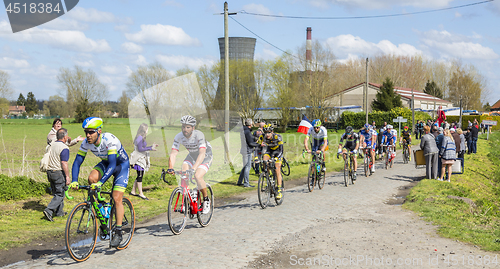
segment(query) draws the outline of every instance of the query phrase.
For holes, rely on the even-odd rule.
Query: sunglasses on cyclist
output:
[[[92,135],[99,130],[95,129],[93,130],[87,130],[83,131],[86,133],[84,134],[88,134]]]

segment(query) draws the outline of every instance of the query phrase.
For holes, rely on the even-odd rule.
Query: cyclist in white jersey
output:
[[[82,143],[74,161],[72,168],[72,182],[69,186],[73,189],[78,189],[78,179],[80,167],[84,160],[88,151],[91,151],[96,156],[103,160],[95,166],[88,177],[88,181],[93,189],[100,188],[112,175],[114,178],[112,192],[112,196],[115,203],[116,211],[116,223],[115,234],[111,242],[111,247],[118,247],[122,239],[121,229],[124,213],[123,200],[123,194],[128,184],[129,172],[129,159],[127,154],[121,144],[120,140],[110,133],[103,133],[101,128],[103,123],[102,118],[90,117],[83,121],[82,127],[85,130],[86,138]]]
[[[208,214],[210,209],[210,202],[206,188],[206,184],[203,178],[209,169],[213,158],[211,144],[205,140],[204,134],[200,131],[195,129],[196,119],[189,115],[181,117],[182,131],[175,136],[170,155],[168,173],[174,174],[173,168],[175,164],[180,145],[183,145],[189,152],[189,153],[184,160],[182,166],[182,171],[190,169],[195,170],[195,178],[197,185],[204,197],[203,206],[203,214]]]
[[[323,168],[321,169],[326,172],[326,167],[324,163],[324,152],[328,144],[327,133],[327,129],[324,127],[319,119],[316,119],[311,122],[313,126],[309,128],[308,132],[304,141],[304,146],[307,152],[310,153],[313,151],[319,154],[321,151],[321,160]],[[312,143],[312,148],[311,151],[308,147],[309,136],[313,138]]]

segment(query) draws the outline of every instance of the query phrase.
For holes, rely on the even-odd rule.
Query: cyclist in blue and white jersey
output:
[[[310,153],[313,151],[319,154],[321,151],[321,160],[323,168],[323,171],[327,171],[324,162],[324,152],[328,144],[327,129],[323,126],[321,126],[322,122],[318,119],[312,121],[313,127],[309,128],[308,132],[304,141],[304,146],[307,152]],[[309,149],[308,146],[309,137],[313,137],[312,144],[312,149]]]
[[[341,137],[339,144],[337,158],[339,158],[339,155],[344,152],[344,153],[348,151],[348,150],[354,155],[353,162],[354,166],[353,183],[354,184],[357,177],[356,173],[357,169],[357,151],[359,147],[359,138],[358,134],[353,132],[353,127],[349,126],[345,128],[345,132]],[[345,145],[342,144],[344,140],[346,141]],[[343,155],[344,159],[347,157]]]
[[[393,129],[393,126],[391,125],[387,125],[387,127],[386,131],[384,131],[382,139],[382,145],[387,145],[385,146],[392,145],[393,147],[393,151],[394,155],[396,154],[395,145],[395,143],[397,139],[397,131]]]
[[[85,131],[86,137],[79,149],[72,167],[72,182],[69,186],[74,189],[78,189],[78,179],[80,167],[84,160],[88,151],[92,152],[96,156],[101,158],[101,162],[97,164],[91,172],[88,178],[89,183],[93,189],[100,188],[112,175],[114,178],[112,192],[112,196],[115,203],[116,213],[116,222],[115,235],[110,243],[111,247],[118,247],[122,239],[121,227],[124,214],[123,200],[123,194],[128,184],[129,172],[129,158],[122,145],[119,139],[110,133],[102,133],[102,126],[103,122],[101,118],[93,117],[89,117],[83,121],[82,127]]]
[[[370,153],[371,157],[374,162],[375,158],[375,150],[377,142],[377,132],[373,129],[371,125],[367,124],[366,123],[362,129],[361,129],[359,133],[360,136],[360,140],[363,139],[362,143],[362,147],[365,148],[371,148]],[[371,172],[375,172],[375,165],[372,165]]]
[[[175,136],[170,155],[169,162],[169,169],[166,171],[170,174],[174,174],[173,168],[175,164],[180,145],[182,145],[187,149],[189,153],[184,160],[182,166],[182,171],[192,169],[196,172],[194,176],[197,183],[197,186],[200,190],[204,198],[203,203],[203,208],[202,213],[207,215],[210,211],[210,202],[207,191],[205,182],[203,177],[208,171],[211,165],[213,159],[212,148],[209,142],[205,138],[204,134],[200,130],[195,130],[196,120],[193,116],[186,115],[181,118],[182,131]]]

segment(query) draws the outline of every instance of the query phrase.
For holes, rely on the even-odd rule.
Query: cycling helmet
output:
[[[364,127],[367,131],[368,130],[372,129],[372,126],[369,124],[365,124]]]
[[[409,127],[408,126],[404,126],[404,128],[403,128],[405,131],[409,129]]]
[[[193,118],[195,117],[188,115],[186,115],[182,117],[180,121],[182,123],[180,124],[185,124],[193,126],[197,125],[196,124],[196,118]]]
[[[391,125],[387,125],[387,129],[393,129],[393,126]]]
[[[264,126],[263,131],[267,133],[272,132],[273,130],[273,126],[270,124],[268,124]]]
[[[345,132],[348,134],[352,133],[353,129],[351,126],[347,126],[349,127],[346,127]]]
[[[316,119],[312,121],[313,128],[314,127],[320,127],[322,123],[321,122],[319,119]]]
[[[87,129],[97,129],[101,127],[102,127],[103,121],[101,118],[95,117],[89,117],[85,119],[82,124],[82,128]]]

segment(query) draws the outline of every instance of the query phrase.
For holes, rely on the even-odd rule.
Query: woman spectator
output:
[[[439,155],[442,160],[442,165],[440,181],[443,181],[444,178],[446,173],[446,169],[448,172],[448,177],[447,181],[450,182],[452,171],[452,165],[454,164],[456,157],[456,148],[453,137],[448,129],[444,129],[444,135],[442,145],[439,152]]]
[[[467,146],[467,154],[470,154],[471,152],[472,135],[471,130],[472,127],[468,127],[465,134],[464,135],[466,140]]]
[[[460,149],[461,149],[459,153],[458,154],[458,158],[464,159],[465,149],[465,140],[466,142],[465,136],[462,129],[460,128],[459,128],[455,131],[459,134],[460,138]]]
[[[144,172],[149,170],[150,165],[149,156],[149,151],[156,151],[157,144],[153,143],[152,146],[147,147],[146,136],[148,130],[148,126],[145,122],[139,126],[136,136],[134,140],[134,150],[130,156],[130,164],[133,169],[137,171],[137,177],[134,183],[130,194],[133,196],[137,196],[145,200],[149,200],[143,193],[142,187],[142,183]],[[136,194],[138,190],[139,194]]]
[[[58,130],[62,128],[62,121],[60,118],[56,118],[53,122],[51,131],[48,133],[47,138],[47,143],[49,146],[52,142],[57,140],[56,135]],[[77,138],[73,140],[69,137],[68,138],[66,144],[66,145],[70,146],[74,146],[75,145],[80,141],[86,140],[85,139],[85,138],[81,136],[78,136]]]
[[[438,153],[439,151],[437,147],[434,135],[430,131],[430,126],[424,126],[423,128],[425,135],[421,137],[420,148],[423,150],[426,162],[426,178],[433,179],[438,179]]]

